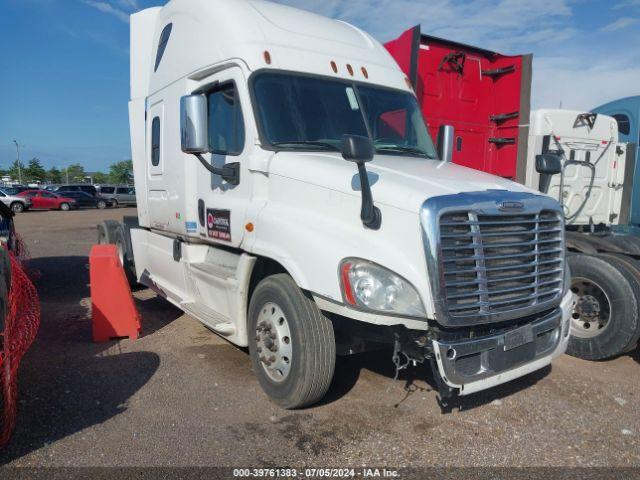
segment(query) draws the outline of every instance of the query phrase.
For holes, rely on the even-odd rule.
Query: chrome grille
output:
[[[560,297],[562,290],[564,253],[563,232],[563,222],[558,210],[541,210],[533,213],[505,214],[494,212],[486,214],[465,210],[442,213],[439,220],[441,280],[445,298],[443,304],[451,318],[489,317],[538,306],[546,306]]]

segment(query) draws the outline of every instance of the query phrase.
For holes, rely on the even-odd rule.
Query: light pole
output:
[[[21,172],[21,168],[19,152],[19,148],[20,146],[16,140],[14,138],[13,142],[16,146],[17,158],[17,163],[19,179],[19,184],[22,184]]]

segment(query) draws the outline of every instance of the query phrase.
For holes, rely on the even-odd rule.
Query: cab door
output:
[[[165,124],[165,106],[162,98],[156,99],[149,99],[151,105],[147,113],[147,162],[148,203],[150,223],[152,228],[163,230],[168,230],[170,222],[169,190],[175,179],[170,179],[171,175],[167,175],[167,166],[169,149],[165,148],[165,133],[167,128]],[[177,190],[174,195],[178,196]]]
[[[50,209],[54,209],[59,207],[56,196],[50,193],[46,192],[38,192],[38,196],[40,200],[41,208]]]
[[[205,155],[205,159],[214,166],[220,168],[225,164],[236,162],[240,163],[240,181],[238,185],[233,185],[225,181],[218,175],[211,174],[195,159],[190,159],[189,165],[197,170],[197,201],[200,206],[198,214],[200,236],[205,237],[212,242],[230,246],[239,247],[244,237],[247,206],[251,196],[251,174],[248,168],[248,158],[255,146],[249,139],[255,138],[255,125],[249,121],[251,109],[246,79],[241,69],[237,67],[230,67],[203,80],[203,85],[215,85],[206,91],[208,110],[208,140],[210,153]]]

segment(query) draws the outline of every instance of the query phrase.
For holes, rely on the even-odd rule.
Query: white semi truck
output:
[[[384,48],[369,35],[351,25],[281,5],[255,0],[170,0],[165,7],[144,10],[131,17],[131,81],[130,126],[139,217],[100,227],[120,246],[122,261],[133,277],[234,344],[248,347],[256,376],[269,397],[285,408],[303,407],[321,399],[331,384],[337,354],[349,354],[388,344],[395,367],[430,362],[441,398],[470,394],[520,377],[547,365],[566,350],[572,302],[564,253],[564,216],[557,201],[521,185],[447,162],[453,145],[449,128],[442,128],[438,148],[433,146],[410,83]]]
[[[568,262],[573,276],[571,287],[576,299],[572,315],[568,353],[584,359],[599,360],[610,358],[635,349],[640,336],[640,240],[630,226],[631,199],[634,187],[635,151],[632,144],[619,143],[616,118],[598,113],[556,109],[541,109],[531,112],[525,185],[548,193],[562,204],[565,219]],[[546,171],[542,175],[537,171],[539,167]],[[537,161],[543,157],[548,162]]]

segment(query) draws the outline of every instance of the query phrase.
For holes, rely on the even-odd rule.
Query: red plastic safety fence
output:
[[[40,322],[40,305],[36,289],[26,273],[21,262],[10,252],[11,268],[11,285],[9,291],[4,333],[0,332],[0,448],[7,443],[15,426],[17,407],[17,378],[20,361],[36,337]],[[17,254],[23,256],[24,252]]]

